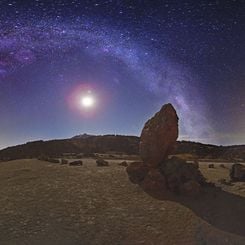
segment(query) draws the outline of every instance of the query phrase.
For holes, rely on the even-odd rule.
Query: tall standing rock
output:
[[[147,121],[142,131],[140,139],[140,155],[144,163],[148,165],[149,167],[154,168],[158,167],[161,162],[163,162],[172,151],[175,145],[178,135],[178,117],[174,108],[171,104],[165,104],[160,111],[155,114],[151,119]]]
[[[160,198],[168,198],[173,194],[182,194],[188,196],[197,197],[202,191],[202,187],[209,185],[204,177],[198,168],[198,164],[192,164],[176,157],[168,158],[168,156],[174,148],[178,135],[178,118],[175,110],[171,104],[167,104],[162,107],[160,111],[156,113],[154,117],[147,121],[142,131],[140,141],[140,155],[143,161],[144,162],[135,162],[130,164],[126,169],[130,180],[135,184],[139,184],[142,189],[152,196]]]

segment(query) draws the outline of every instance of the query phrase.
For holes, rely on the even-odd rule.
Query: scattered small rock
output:
[[[117,165],[127,167],[128,165],[129,164],[125,161],[122,162]]]
[[[61,163],[62,165],[67,164],[68,164],[68,160],[64,159],[61,159]]]
[[[101,167],[105,166],[109,166],[109,163],[103,159],[101,158],[100,158],[96,160],[97,166]]]
[[[70,166],[82,166],[83,165],[83,161],[79,160],[78,161],[74,161],[69,163]]]

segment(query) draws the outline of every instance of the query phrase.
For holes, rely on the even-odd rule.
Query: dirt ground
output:
[[[97,167],[93,159],[83,159],[85,166],[72,166],[55,164],[34,160],[18,160],[4,163],[0,163],[0,245],[49,245],[117,244],[127,245],[142,244],[153,245],[196,244],[245,244],[245,184],[239,182],[232,185],[222,184],[219,179],[229,179],[228,175],[230,164],[225,163],[225,168],[220,167],[220,163],[215,164],[215,169],[208,169],[208,163],[200,163],[200,169],[207,178],[220,186],[223,190],[209,194],[205,194],[197,200],[185,200],[179,202],[154,199],[129,181],[124,167],[118,165],[122,160],[110,160],[110,167]]]

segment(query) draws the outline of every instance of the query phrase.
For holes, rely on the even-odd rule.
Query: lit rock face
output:
[[[142,131],[140,139],[140,154],[141,158],[148,166],[153,168],[158,167],[161,162],[164,161],[173,150],[178,136],[178,118],[176,112],[174,108],[171,104],[167,104],[162,107],[160,111],[155,114],[151,119],[147,121]]]

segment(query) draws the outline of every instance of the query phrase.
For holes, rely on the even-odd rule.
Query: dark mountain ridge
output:
[[[85,134],[66,139],[44,141],[43,140],[30,142],[20,145],[10,147],[0,150],[0,160],[7,160],[27,158],[35,158],[43,155],[57,157],[63,154],[68,153],[78,154],[83,153],[105,153],[112,152],[130,154],[138,154],[139,150],[139,137],[135,136],[111,135],[101,135],[97,136]],[[245,145],[221,146],[185,141],[178,141],[176,145],[176,149],[174,154],[191,154],[194,158],[221,159],[231,160],[236,159],[245,160]]]
[[[73,153],[77,154],[82,153],[95,153],[118,152],[130,154],[137,154],[138,150],[139,138],[135,136],[108,135],[96,136],[84,135],[80,135],[69,139],[64,139],[44,141],[42,140],[38,141],[28,142],[25,144],[15,146],[6,148],[0,151],[0,159],[5,160],[12,159],[33,158],[38,157],[42,155],[53,156],[59,156],[65,153]]]

